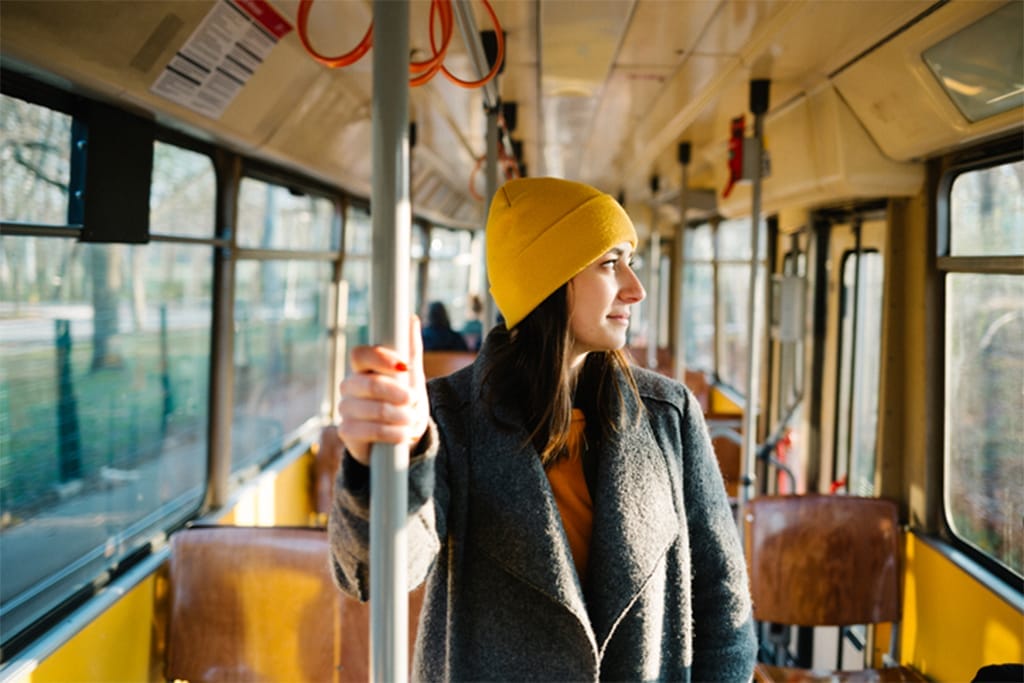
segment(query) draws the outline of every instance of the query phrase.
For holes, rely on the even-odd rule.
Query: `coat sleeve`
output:
[[[687,391],[682,426],[684,502],[692,556],[692,590],[694,642],[692,681],[750,681],[757,647],[753,625],[752,610],[746,566],[733,514],[728,502],[720,472],[700,406],[691,393]]]
[[[431,420],[427,433],[411,454],[408,481],[408,510],[407,525],[409,590],[423,582],[435,559],[445,536],[444,526],[447,494],[446,458],[436,424]],[[362,601],[369,600],[369,559],[370,469],[357,462],[346,450],[335,483],[335,494],[328,525],[333,572],[337,585],[345,592]]]

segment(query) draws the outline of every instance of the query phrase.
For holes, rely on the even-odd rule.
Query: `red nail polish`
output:
[[[400,361],[394,364],[394,368],[400,372],[404,372],[408,370],[408,366],[404,362]]]

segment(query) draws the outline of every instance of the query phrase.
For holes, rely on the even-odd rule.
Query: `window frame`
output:
[[[839,297],[850,296],[842,300],[841,309],[836,322],[839,328],[836,332],[838,342],[835,386],[836,392],[832,451],[833,455],[832,471],[834,480],[845,480],[844,489],[850,495],[876,496],[880,445],[877,431],[882,405],[880,400],[881,364],[883,333],[881,328],[885,304],[884,296],[885,284],[884,279],[879,293],[879,335],[872,351],[878,354],[879,371],[875,378],[874,396],[875,429],[872,435],[873,440],[871,478],[872,489],[868,494],[852,490],[851,473],[854,469],[854,427],[856,423],[858,390],[858,377],[863,373],[862,364],[864,349],[859,348],[857,343],[861,336],[867,310],[860,291],[855,290],[862,284],[859,273],[854,275],[854,283],[848,291],[845,286],[846,269],[851,263],[859,272],[866,264],[860,260],[866,257],[878,257],[884,278],[885,264],[885,255],[877,248],[860,246],[858,237],[858,246],[843,252],[839,268],[839,281],[843,289]],[[852,310],[850,335],[845,334],[844,325],[848,322],[842,310]],[[850,357],[851,366],[847,367],[845,363],[850,342],[854,343]]]
[[[1024,597],[1024,578],[997,559],[961,537],[953,530],[946,502],[948,477],[945,438],[946,425],[945,406],[946,392],[947,304],[948,274],[959,273],[1024,276],[1024,256],[950,256],[952,227],[951,218],[951,192],[955,180],[964,174],[1024,160],[1024,150],[1017,136],[996,141],[954,156],[941,170],[934,200],[935,214],[935,272],[933,296],[936,312],[933,330],[937,390],[934,402],[936,479],[934,489],[934,506],[930,516],[939,539],[950,547],[942,551],[963,566],[981,582],[998,593],[1007,595],[1011,602],[1020,602]]]

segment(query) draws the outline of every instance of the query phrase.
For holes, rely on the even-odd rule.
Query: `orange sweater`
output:
[[[574,408],[568,444],[568,454],[546,469],[547,474],[570,546],[579,577],[582,582],[586,578],[593,522],[593,513],[592,502],[583,471],[583,434],[585,426],[585,417],[582,411]]]

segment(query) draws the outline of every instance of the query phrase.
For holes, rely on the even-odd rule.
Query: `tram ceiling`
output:
[[[507,39],[505,67],[497,82],[502,101],[517,103],[517,125],[509,137],[522,143],[522,162],[530,175],[556,175],[582,180],[632,201],[650,201],[649,178],[659,174],[663,196],[678,192],[677,142],[692,142],[691,187],[721,191],[730,119],[748,111],[748,82],[755,77],[771,80],[770,117],[825,87],[840,91],[841,106],[879,114],[856,67],[880,45],[912,38],[905,58],[919,61],[919,43],[934,42],[1000,6],[1002,2],[934,3],[930,0],[822,2],[802,0],[492,0]],[[284,34],[226,108],[217,116],[204,115],[154,93],[153,86],[173,57],[224,0],[154,0],[142,3],[114,3],[95,0],[52,1],[6,0],[0,4],[0,46],[5,67],[21,69],[76,90],[112,100],[229,147],[297,169],[360,194],[370,193],[371,58],[333,70],[316,63],[302,46],[296,29]],[[486,148],[483,95],[438,77],[411,92],[410,113],[418,128],[413,155],[413,202],[423,214],[447,219],[451,225],[478,226],[483,219],[483,173],[473,171]],[[373,17],[369,0],[315,1],[309,24],[309,41],[322,52],[335,55],[357,45]],[[430,55],[430,2],[411,2],[411,59]],[[444,62],[447,68],[465,79],[478,77],[457,31]],[[903,135],[905,158],[934,150],[942,141],[933,124],[929,139],[915,144],[912,131]],[[269,4],[294,28],[299,0],[270,0]],[[471,2],[478,29],[491,29],[491,19],[479,1]],[[868,131],[869,141],[887,133],[881,115]],[[378,35],[373,49],[393,49]],[[770,138],[781,149],[795,142]]]

